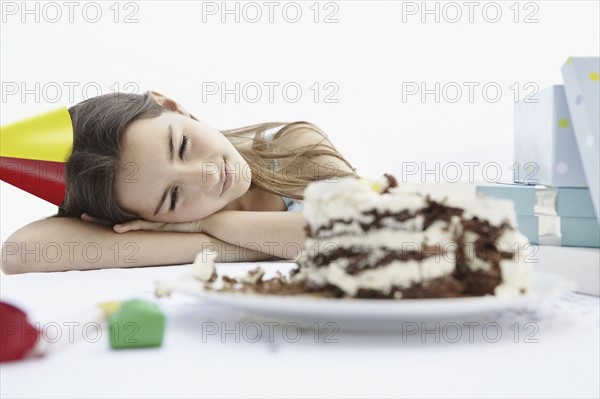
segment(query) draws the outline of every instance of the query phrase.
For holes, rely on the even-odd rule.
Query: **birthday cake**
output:
[[[325,181],[311,183],[305,191],[303,213],[307,224],[305,228],[307,239],[292,279],[296,284],[302,282],[311,290],[328,291],[339,297],[380,298],[432,298],[493,295],[512,296],[527,292],[530,288],[530,263],[526,262],[524,250],[528,243],[527,238],[518,231],[513,202],[487,197],[457,197],[447,196],[440,199],[414,192],[400,190],[393,176],[387,174],[378,180],[371,180],[349,177],[341,179],[335,184]]]

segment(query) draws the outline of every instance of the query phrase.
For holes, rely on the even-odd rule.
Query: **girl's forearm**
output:
[[[147,231],[133,231],[122,234],[115,233],[112,228],[71,218],[53,218],[36,221],[22,228],[10,236],[2,246],[2,271],[7,274],[31,272],[39,272],[151,266],[191,263],[199,251],[204,250],[216,251],[218,255],[217,262],[261,261],[271,258],[268,254],[262,253],[252,248],[242,248],[206,234]]]
[[[301,212],[261,212],[239,211],[222,211],[212,215],[206,219],[203,228],[206,233],[217,238],[243,248],[248,248],[284,259],[294,259],[303,248],[305,237],[304,227],[305,222]]]

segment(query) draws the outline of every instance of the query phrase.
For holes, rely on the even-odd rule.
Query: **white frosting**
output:
[[[372,217],[362,213],[371,210],[389,211],[395,213],[402,210],[415,211],[422,208],[426,204],[423,197],[417,193],[409,193],[400,195],[382,194],[375,191],[367,184],[357,178],[340,178],[337,183],[322,181],[311,183],[304,192],[304,199],[303,214],[309,224],[313,229],[330,224],[331,220],[355,220],[359,222],[368,223],[372,221]]]
[[[517,230],[505,230],[502,234],[498,239],[496,243],[497,248],[505,252],[510,252],[514,253],[517,251],[521,251],[528,244],[528,240],[522,233]]]
[[[500,267],[502,275],[502,283],[495,288],[495,295],[504,297],[521,295],[521,290],[528,292],[531,286],[532,263],[524,261],[522,256],[514,260],[500,260]]]
[[[354,296],[360,288],[377,290],[387,294],[393,285],[408,287],[411,283],[420,281],[421,274],[419,268],[419,262],[415,261],[410,261],[404,262],[394,261],[384,266],[374,269],[370,269],[353,276],[347,274],[342,266],[338,262],[334,262],[324,268],[323,273],[328,282],[337,286],[349,295]]]
[[[448,257],[437,257],[433,256],[425,259],[421,262],[421,281],[425,282],[426,281],[446,276],[452,274],[455,268],[454,257],[446,258]]]

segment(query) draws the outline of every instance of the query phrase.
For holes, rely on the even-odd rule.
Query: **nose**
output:
[[[206,192],[215,191],[219,191],[217,194],[221,193],[219,188],[221,183],[221,165],[217,162],[197,161],[199,162],[192,162],[181,166],[180,175],[180,179],[185,186],[190,190]]]

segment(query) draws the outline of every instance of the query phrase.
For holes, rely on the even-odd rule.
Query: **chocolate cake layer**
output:
[[[365,270],[381,267],[395,261],[405,262],[409,260],[413,260],[420,261],[428,257],[441,256],[447,256],[448,254],[444,252],[440,246],[431,247],[425,246],[421,251],[398,251],[388,250],[384,248],[378,251],[377,255],[373,255],[369,248],[344,248],[338,247],[334,250],[326,253],[322,252],[315,255],[307,260],[317,267],[322,267],[341,260],[348,262],[345,268],[346,272],[351,275],[355,275]]]

